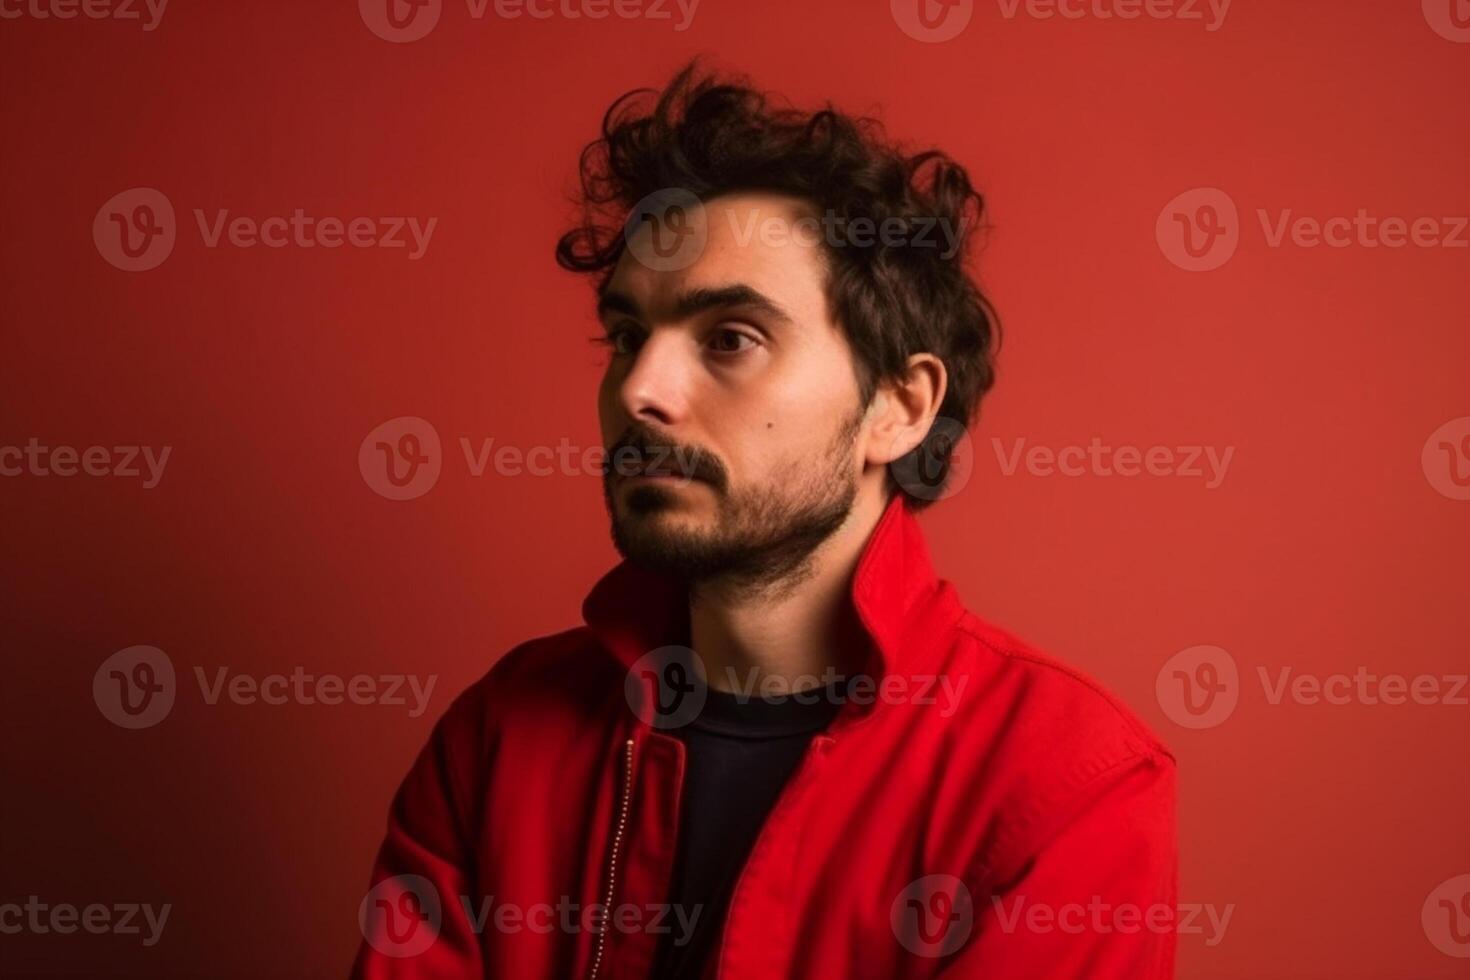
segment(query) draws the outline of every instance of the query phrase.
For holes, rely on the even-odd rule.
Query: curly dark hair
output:
[[[811,112],[780,105],[742,80],[722,80],[703,71],[696,60],[683,68],[662,92],[639,88],[616,99],[603,118],[600,137],[585,148],[580,159],[580,222],[557,241],[556,258],[561,267],[581,273],[603,273],[598,286],[604,289],[625,248],[624,223],[630,209],[650,194],[678,187],[702,201],[737,192],[773,192],[796,197],[848,224],[863,218],[882,228],[885,218],[951,229],[954,245],[949,254],[908,240],[869,239],[867,246],[824,241],[830,274],[826,289],[828,305],[855,353],[862,404],[869,403],[880,381],[901,375],[911,354],[929,352],[943,360],[948,386],[933,427],[913,453],[892,465],[891,475],[904,464],[932,475],[916,494],[913,479],[896,480],[916,510],[937,499],[947,479],[957,432],[976,418],[980,398],[992,387],[1000,326],[993,308],[965,267],[984,213],[984,202],[962,167],[937,149],[906,155],[874,119],[846,115],[830,106]]]

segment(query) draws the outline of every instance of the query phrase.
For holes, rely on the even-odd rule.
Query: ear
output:
[[[866,413],[867,433],[864,450],[866,464],[876,466],[885,466],[913,450],[927,434],[938,412],[946,391],[947,375],[943,362],[932,353],[910,355],[901,377],[880,382]]]

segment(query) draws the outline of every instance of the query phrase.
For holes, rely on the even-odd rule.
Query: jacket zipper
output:
[[[605,953],[608,929],[608,920],[612,914],[612,902],[614,897],[620,852],[626,829],[630,806],[633,783],[633,758],[635,741],[630,737],[625,743],[625,775],[620,802],[618,819],[612,843],[604,892],[604,921],[596,939],[589,980],[594,980],[598,977]]]

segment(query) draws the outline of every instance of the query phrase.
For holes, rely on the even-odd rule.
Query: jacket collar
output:
[[[864,547],[853,576],[849,595],[862,625],[874,645],[878,659],[874,672],[877,676],[900,670],[917,644],[909,641],[918,627],[918,615],[940,584],[934,571],[923,531],[900,493],[894,494]],[[645,653],[665,645],[688,644],[689,618],[687,586],[624,560],[605,575],[587,595],[582,608],[584,620],[604,647],[629,669]]]

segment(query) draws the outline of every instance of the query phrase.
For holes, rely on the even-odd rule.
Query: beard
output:
[[[817,460],[795,460],[782,467],[764,486],[732,487],[723,464],[705,449],[675,444],[636,424],[608,454],[664,451],[683,461],[682,474],[705,483],[715,498],[716,509],[711,528],[681,525],[678,513],[683,507],[677,492],[655,484],[637,487],[624,495],[624,511],[618,511],[612,472],[604,471],[604,490],[615,548],[630,562],[673,577],[693,586],[717,584],[744,590],[768,588],[801,580],[809,569],[812,552],[844,524],[856,500],[858,484],[854,469],[854,437],[864,413],[860,410],[839,427],[837,435]]]

